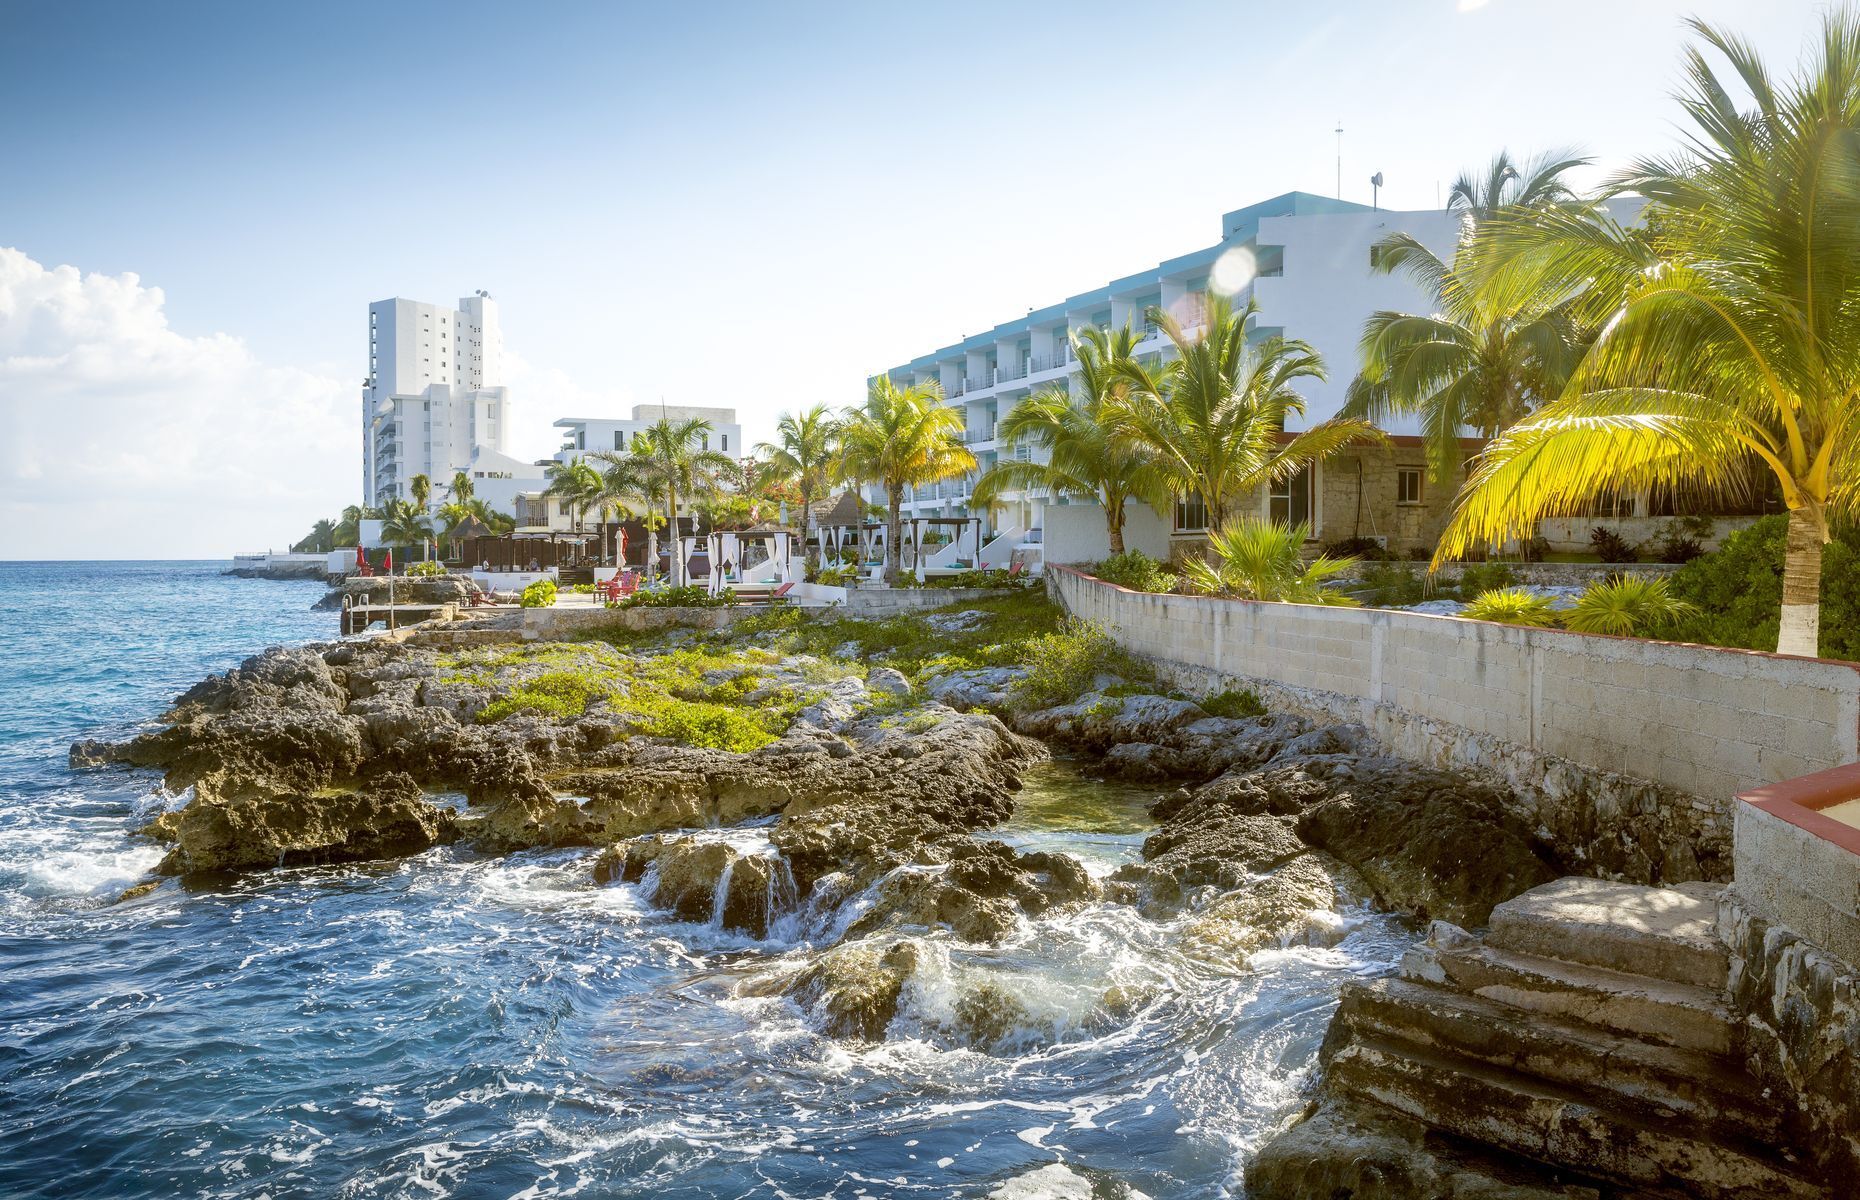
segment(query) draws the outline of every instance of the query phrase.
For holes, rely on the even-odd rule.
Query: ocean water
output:
[[[0,1197],[824,1197],[1041,1195],[1023,1177],[1053,1163],[1160,1198],[1238,1196],[1245,1157],[1297,1097],[1345,977],[1386,971],[1412,937],[1389,919],[1363,915],[1337,948],[1274,950],[1220,969],[1181,954],[1177,929],[1107,905],[1029,926],[1000,948],[929,939],[889,1042],[865,1047],[825,1039],[783,998],[743,995],[741,981],[801,968],[823,930],[798,913],[764,943],[668,919],[629,886],[593,887],[588,852],[530,853],[495,859],[447,848],[399,862],[271,872],[192,892],[172,881],[134,902],[111,903],[161,858],[129,831],[161,806],[177,803],[148,771],[69,772],[65,749],[78,737],[123,738],[196,680],[268,645],[334,638],[335,614],[310,612],[317,585],[229,579],[212,563],[0,564],[0,935]],[[1100,874],[1135,855],[1143,834],[1140,797],[1057,776],[1045,780],[1005,836],[1022,845],[1073,850]],[[1015,1028],[983,1054],[949,1034],[957,995],[984,980],[1015,1000]],[[1129,1017],[1107,1023],[1096,1002],[1114,984],[1134,999]],[[1078,820],[1070,829],[1064,787],[1079,789]]]

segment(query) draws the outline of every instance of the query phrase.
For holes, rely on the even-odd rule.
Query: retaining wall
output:
[[[1362,723],[1398,755],[1444,767],[1493,771],[1515,788],[1519,802],[1579,865],[1626,878],[1654,881],[1729,877],[1731,866],[1731,803],[1738,792],[1860,759],[1860,664],[1527,628],[1393,611],[1253,602],[1130,592],[1058,566],[1048,570],[1049,589],[1070,612],[1105,625],[1122,645],[1196,687],[1253,686],[1272,707]]]

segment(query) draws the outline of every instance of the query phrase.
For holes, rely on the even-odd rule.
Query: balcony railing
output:
[[[1031,370],[1036,373],[1060,368],[1074,361],[1074,355],[1068,347],[1064,350],[1048,356],[1036,356],[1031,359]]]
[[[995,373],[997,382],[1007,382],[1024,378],[1029,374],[1026,359],[1020,363],[998,369]]]

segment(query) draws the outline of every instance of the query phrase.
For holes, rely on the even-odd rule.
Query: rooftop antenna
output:
[[[1372,188],[1372,209],[1379,209],[1379,188],[1384,184],[1384,175],[1379,171],[1370,177]]]
[[[1342,192],[1341,185],[1341,146],[1344,130],[1340,118],[1335,131],[1337,142],[1337,165],[1336,169],[1337,179],[1336,192],[1337,198],[1341,199]]]

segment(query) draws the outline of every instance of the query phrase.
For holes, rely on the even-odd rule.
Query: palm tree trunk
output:
[[[1797,508],[1790,511],[1788,518],[1777,653],[1813,657],[1818,656],[1819,596],[1823,543],[1820,529],[1809,509]]]
[[[678,531],[676,508],[677,503],[675,489],[668,487],[667,496],[667,523],[670,555],[670,580],[673,587],[683,586],[682,542]]]
[[[803,554],[804,562],[810,566],[814,563],[813,553],[808,547],[808,541],[811,523],[811,494],[807,489],[801,489],[801,501],[803,509],[801,527],[803,538]]]
[[[885,577],[888,586],[896,587],[901,576],[901,486],[887,485],[888,510],[887,527],[886,564]]]
[[[1123,536],[1124,517],[1122,497],[1110,496],[1102,499],[1106,514],[1109,551],[1113,556],[1126,552]]]

